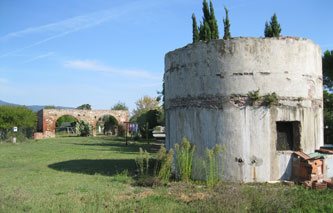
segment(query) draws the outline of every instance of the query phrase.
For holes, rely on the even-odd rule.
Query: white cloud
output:
[[[27,63],[31,62],[44,58],[49,57],[55,54],[54,52],[48,52],[48,53],[37,56],[27,60],[22,63]]]
[[[110,73],[114,73],[127,76],[130,77],[134,77],[150,79],[155,79],[153,80],[161,79],[161,77],[152,75],[152,74],[147,71],[143,70],[127,69],[120,69],[107,66],[99,64],[97,61],[91,60],[75,60],[73,61],[68,61],[63,65],[66,67],[72,69],[79,70],[96,71]]]
[[[0,83],[7,83],[8,81],[8,80],[4,78],[0,78]]]

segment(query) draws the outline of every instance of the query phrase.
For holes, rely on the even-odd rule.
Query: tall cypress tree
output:
[[[203,0],[203,9],[202,7],[203,13],[203,19],[201,23],[200,21],[200,25],[198,29],[196,19],[194,14],[192,14],[192,19],[193,23],[192,28],[193,26],[193,43],[198,42],[196,41],[201,40],[208,41],[212,39],[217,39],[219,38],[219,34],[217,21],[215,15],[212,2],[211,0],[209,6],[206,0]],[[198,37],[197,37],[199,33],[199,39],[197,39]]]
[[[218,39],[219,37],[219,32],[217,22],[214,11],[213,5],[211,0],[210,1],[210,18],[209,23],[211,31],[211,39]]]
[[[203,3],[203,10],[202,8],[204,16],[203,17],[203,21],[207,21],[210,20],[210,12],[208,4],[206,0],[204,0]]]
[[[223,17],[224,29],[224,35],[223,39],[227,39],[231,38],[230,27],[229,19],[228,14],[228,10],[225,6],[224,8],[226,13],[226,18],[224,19]]]
[[[192,20],[193,24],[192,22],[193,32],[193,43],[197,42],[198,40],[199,42],[200,37],[199,39],[199,34],[196,18],[194,12],[192,15]]]
[[[201,21],[200,20],[199,34],[199,40],[205,40],[204,29],[204,27]]]
[[[281,28],[279,22],[278,24],[276,13],[274,13],[273,17],[271,19],[271,23],[272,33],[273,37],[279,37],[281,32]]]
[[[270,23],[269,25],[267,21],[266,20],[265,26],[265,30],[264,31],[265,37],[273,37],[272,34],[272,29],[270,25]]]
[[[209,24],[210,17],[210,13],[208,4],[206,0],[204,0],[203,3],[203,15],[204,13],[203,20],[203,30],[204,34],[202,35],[205,36],[201,39],[200,37],[200,40],[204,40],[207,41],[211,40],[211,30]]]
[[[271,20],[269,24],[268,24],[267,20],[265,24],[265,29],[264,34],[265,32],[265,37],[279,37],[281,32],[281,28],[279,22],[278,24],[276,13],[274,13],[274,14],[271,18]]]
[[[206,38],[205,41],[207,41],[211,40],[212,36],[212,34],[208,21],[205,20],[203,27],[204,29],[204,38]]]

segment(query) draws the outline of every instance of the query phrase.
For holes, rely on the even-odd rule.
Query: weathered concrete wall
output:
[[[206,148],[211,148],[216,144],[225,144],[227,149],[224,155],[224,176],[225,180],[248,182],[287,179],[291,176],[291,151],[277,151],[276,147],[277,137],[276,121],[299,121],[301,125],[300,134],[300,148],[305,152],[311,152],[323,144],[322,79],[321,49],[310,40],[298,38],[236,38],[228,40],[215,40],[208,42],[199,42],[168,53],[165,57],[165,87],[166,109],[166,142],[167,148],[171,148],[184,137],[197,146],[196,157],[202,157]],[[252,107],[249,103],[248,92],[258,90],[261,96],[275,92],[279,98],[278,104],[273,106],[261,106],[259,102]]]
[[[93,135],[96,136],[96,124],[99,118],[105,115],[111,115],[116,118],[119,124],[121,125],[125,122],[129,122],[129,112],[122,110],[89,110],[55,109],[42,109],[38,114],[39,118],[38,119],[38,128],[42,127],[41,128],[44,138],[55,137],[55,125],[57,120],[62,116],[66,115],[70,115],[74,117],[79,121],[84,120],[90,123],[93,127]]]

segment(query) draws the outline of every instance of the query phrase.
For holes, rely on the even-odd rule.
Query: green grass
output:
[[[160,148],[154,144],[149,146],[144,142],[133,142],[126,147],[124,138],[100,136],[101,137],[89,138],[75,137],[48,139],[15,144],[4,143],[0,145],[0,212],[151,212],[333,212],[333,190],[316,191],[303,189],[302,187],[278,185],[224,183],[209,189],[197,183],[173,182],[165,186],[147,187],[140,187],[135,184],[135,159],[138,155],[139,146],[153,154]]]

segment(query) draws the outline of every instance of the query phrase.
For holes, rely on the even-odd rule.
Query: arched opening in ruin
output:
[[[117,135],[119,123],[117,119],[114,116],[107,114],[102,116],[97,120],[96,125],[96,134],[105,135]]]
[[[79,121],[77,118],[71,115],[62,115],[62,116],[58,118],[55,122],[55,135],[58,137],[62,137],[77,136],[78,132],[77,131],[77,124]]]

